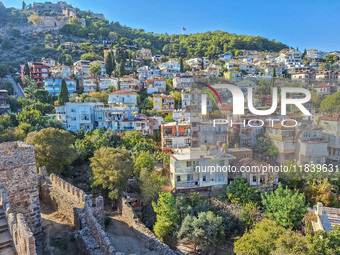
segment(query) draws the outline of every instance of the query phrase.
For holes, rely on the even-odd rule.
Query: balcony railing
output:
[[[199,181],[197,178],[196,180],[188,181],[184,181],[176,182],[176,188],[192,188],[201,186],[199,185]]]

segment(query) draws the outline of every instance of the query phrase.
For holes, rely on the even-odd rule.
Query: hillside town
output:
[[[315,49],[300,49],[262,38],[268,46],[263,48],[230,41],[209,50],[184,46],[186,40],[195,40],[192,35],[165,36],[152,35],[107,21],[103,14],[81,11],[64,2],[28,4],[23,2],[22,9],[14,9],[26,22],[0,28],[3,57],[15,50],[18,56],[0,64],[0,254],[35,255],[48,254],[116,255],[127,254],[218,254],[323,254],[327,255],[340,254],[340,183],[339,179],[340,147],[340,50],[328,52]],[[23,45],[27,39],[42,38],[40,45]],[[219,38],[224,36],[215,31],[201,36]],[[11,17],[8,9],[0,5],[0,11]],[[243,107],[245,114],[234,114]],[[15,37],[21,44],[11,42]],[[310,97],[304,101],[307,91]],[[311,114],[303,114],[302,108]]]

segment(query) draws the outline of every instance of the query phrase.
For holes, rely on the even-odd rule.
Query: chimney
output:
[[[317,205],[317,212],[316,212],[318,216],[320,216],[321,218],[323,211],[323,204],[320,202],[318,202]]]

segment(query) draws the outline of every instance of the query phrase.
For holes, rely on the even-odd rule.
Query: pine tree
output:
[[[181,73],[184,72],[184,67],[183,60],[180,56],[179,61],[180,67],[180,71]]]
[[[61,86],[58,98],[58,102],[61,107],[63,105],[67,102],[69,102],[68,90],[66,84],[65,80],[63,79],[62,78]]]
[[[22,5],[22,9],[26,9],[26,4],[23,0]]]
[[[113,61],[112,56],[110,51],[107,56],[105,61],[106,73],[109,75],[111,75],[113,71]]]
[[[30,70],[27,62],[26,61],[24,68],[24,77],[25,75],[30,76]]]

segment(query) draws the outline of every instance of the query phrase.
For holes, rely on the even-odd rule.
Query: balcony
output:
[[[176,182],[175,186],[177,187],[175,188],[191,188],[200,187],[199,182],[199,180],[197,179],[190,181],[184,181]]]
[[[133,127],[124,127],[124,130],[133,130],[135,128]]]

